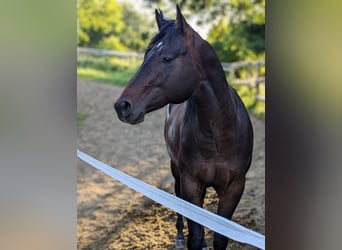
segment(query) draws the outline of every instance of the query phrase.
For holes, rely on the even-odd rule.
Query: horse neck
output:
[[[236,120],[236,103],[234,99],[234,94],[232,89],[228,84],[221,64],[214,50],[207,42],[203,41],[203,43],[199,49],[200,53],[201,63],[206,76],[205,80],[201,81],[198,85],[189,101],[189,110],[196,110],[197,116],[202,126],[212,126],[213,123],[219,126],[226,126],[232,123]]]

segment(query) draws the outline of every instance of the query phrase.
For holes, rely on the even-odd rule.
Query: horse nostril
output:
[[[131,111],[131,109],[132,105],[127,101],[123,101],[120,103],[120,107],[123,112],[127,113]]]
[[[125,118],[129,116],[132,112],[132,105],[129,101],[125,100],[121,100],[115,104],[115,108],[117,112],[119,115],[120,116]]]

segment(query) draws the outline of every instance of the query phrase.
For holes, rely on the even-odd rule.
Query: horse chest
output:
[[[164,135],[165,137],[166,145],[168,153],[172,161],[177,165],[178,165],[179,146],[180,140],[180,123],[182,119],[182,112],[181,105],[175,105],[172,110],[172,111],[169,110],[169,106],[168,104],[166,118]]]
[[[165,135],[166,144],[167,150],[171,159],[172,160],[177,164],[178,164],[177,161],[178,161],[176,156],[177,156],[177,146],[176,130],[176,126],[175,122],[171,122],[171,124],[166,128]]]
[[[164,133],[166,144],[167,149],[172,161],[177,162],[179,158],[186,158],[194,156],[194,154],[199,154],[207,158],[214,158],[219,156],[219,145],[218,138],[217,134],[213,135],[213,133],[201,133],[197,123],[189,124],[184,124],[184,118],[186,105],[187,104],[183,103],[178,105],[173,106],[171,112],[168,105]]]

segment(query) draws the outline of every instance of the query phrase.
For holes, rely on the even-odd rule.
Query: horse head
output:
[[[156,21],[159,31],[151,41],[145,53],[143,62],[139,69],[127,85],[114,105],[116,111],[120,120],[132,124],[137,124],[144,121],[144,114],[158,109],[169,103],[179,103],[183,102],[189,98],[199,82],[206,77],[201,62],[199,54],[196,48],[202,39],[200,37],[186,21],[177,4],[177,15],[176,20],[165,20],[162,12],[157,10],[155,12]]]

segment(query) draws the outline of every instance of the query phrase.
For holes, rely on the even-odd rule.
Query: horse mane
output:
[[[173,39],[173,38],[175,35],[177,29],[175,25],[175,20],[168,20],[164,19],[165,22],[163,24],[159,31],[151,40],[148,46],[144,56],[145,57],[158,42],[165,37],[165,38],[169,39]]]

